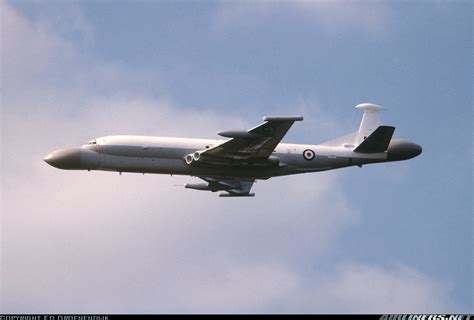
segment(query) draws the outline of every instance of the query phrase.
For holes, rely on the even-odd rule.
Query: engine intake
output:
[[[189,154],[185,156],[185,160],[188,165],[190,165],[193,161],[193,155],[191,154]]]

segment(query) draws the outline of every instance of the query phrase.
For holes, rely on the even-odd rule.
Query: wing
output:
[[[210,191],[214,192],[219,191],[224,191],[219,193],[219,197],[252,197],[255,195],[249,192],[251,189],[255,180],[251,179],[234,179],[222,178],[202,177],[198,177],[203,180],[207,182],[205,183],[185,184],[184,187],[186,188],[198,190]]]
[[[296,121],[302,121],[304,117],[264,117],[265,122],[256,127],[246,131],[223,131],[218,133],[219,135],[232,138],[223,143],[200,153],[203,158],[211,158],[229,160],[265,160],[269,157],[292,125]]]

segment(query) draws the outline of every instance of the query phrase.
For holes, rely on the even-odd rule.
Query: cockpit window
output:
[[[93,145],[97,144],[97,142],[94,138],[94,140],[90,140],[88,143],[89,145]]]

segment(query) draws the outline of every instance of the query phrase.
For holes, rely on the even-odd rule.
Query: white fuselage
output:
[[[364,110],[359,131],[316,145],[280,143],[282,139],[294,122],[303,120],[302,116],[264,117],[264,123],[248,130],[231,130],[221,131],[217,134],[230,140],[221,140],[121,135],[100,137],[80,147],[60,149],[45,156],[44,161],[54,167],[67,170],[96,170],[121,172],[187,175],[199,177],[206,182],[185,184],[184,188],[216,192],[221,191],[219,196],[230,197],[249,197],[254,195],[250,191],[256,179],[267,179],[277,176],[314,172],[373,163],[406,160],[418,156],[423,149],[415,143],[392,138],[395,127],[379,125],[379,112],[384,108],[370,103],[363,103],[355,107]]]
[[[320,171],[356,165],[385,161],[387,157],[387,152],[372,154],[358,154],[352,151],[353,146],[329,146],[280,143],[270,157],[277,160],[272,163],[244,163],[220,165],[202,164],[197,163],[187,164],[185,160],[185,156],[199,150],[205,150],[222,143],[226,140],[136,136],[108,136],[95,139],[95,144],[84,145],[81,148],[97,153],[100,157],[99,161],[95,160],[90,166],[85,163],[79,169],[145,173],[172,174],[198,176],[217,176],[264,179],[277,176]],[[310,150],[314,153],[314,157],[305,157],[304,152]],[[85,162],[87,157],[82,157]]]

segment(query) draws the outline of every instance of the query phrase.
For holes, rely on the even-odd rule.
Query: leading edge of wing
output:
[[[263,119],[265,121],[302,121],[304,120],[303,116],[264,116]]]

